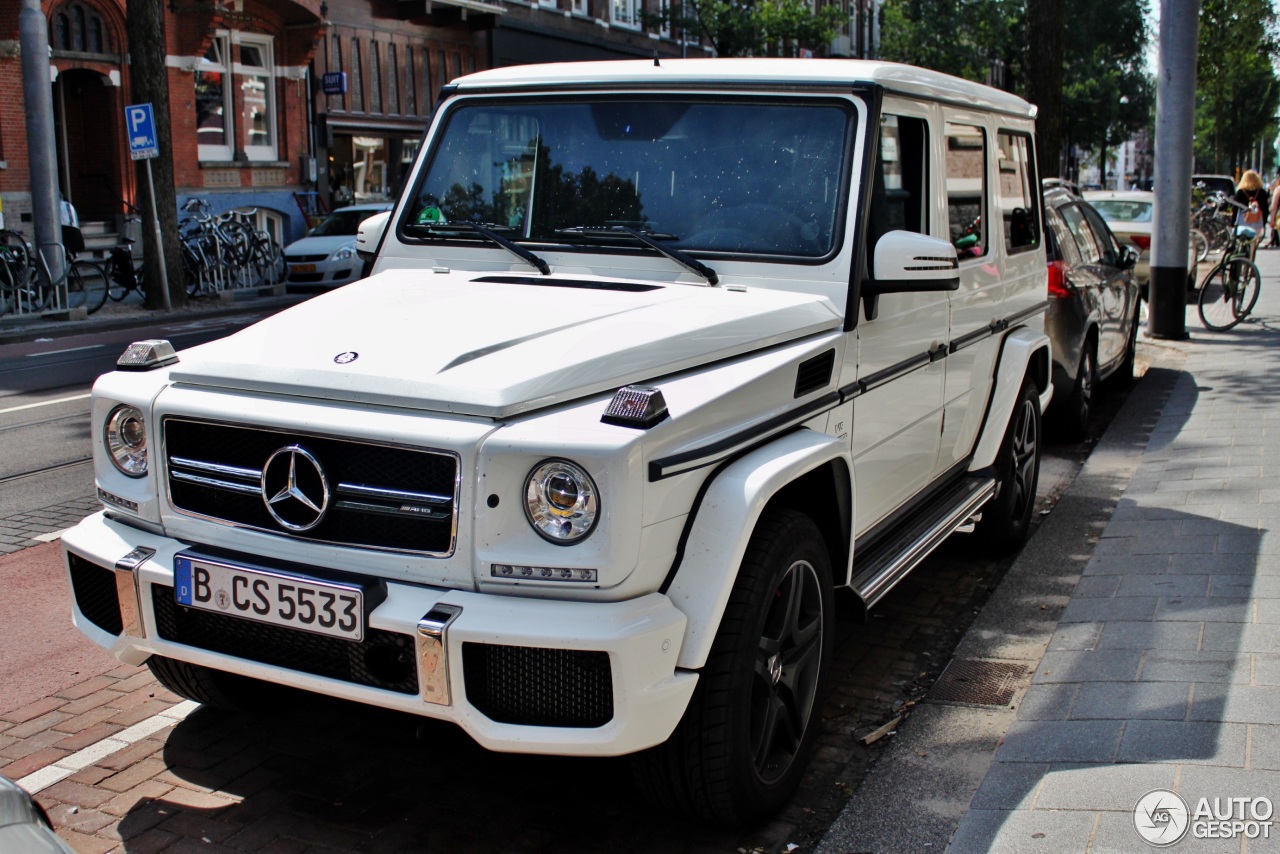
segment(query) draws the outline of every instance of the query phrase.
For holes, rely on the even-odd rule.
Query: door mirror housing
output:
[[[358,227],[356,239],[356,250],[358,257],[365,261],[373,261],[391,215],[392,211],[385,211],[363,220]]]
[[[871,277],[861,283],[861,296],[866,320],[874,320],[878,312],[878,297],[883,294],[921,292],[953,291],[959,288],[958,257],[955,247],[948,241],[915,232],[896,230],[887,233],[880,237],[875,245]]]

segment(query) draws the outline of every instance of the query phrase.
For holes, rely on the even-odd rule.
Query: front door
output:
[[[58,161],[59,187],[64,198],[75,206],[82,223],[97,221],[107,222],[114,228],[116,214],[122,211],[123,186],[122,161],[118,144],[123,105],[120,100],[120,89],[99,73],[84,69],[67,69],[58,74],[53,93]]]

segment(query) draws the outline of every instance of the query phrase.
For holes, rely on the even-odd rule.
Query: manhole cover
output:
[[[979,660],[952,660],[930,690],[928,697],[932,701],[981,706],[1007,706],[1011,703],[1020,681],[1029,672],[1026,663]]]

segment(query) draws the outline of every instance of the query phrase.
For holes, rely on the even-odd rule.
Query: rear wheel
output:
[[[1073,441],[1081,440],[1086,436],[1097,384],[1097,364],[1093,340],[1086,340],[1077,371],[1076,381],[1068,398],[1064,401],[1061,422],[1062,431],[1066,438]]]
[[[106,274],[102,268],[91,262],[77,259],[68,271],[66,283],[68,308],[84,307],[89,314],[93,314],[103,306],[107,299],[108,283]]]
[[[830,561],[822,535],[810,518],[794,510],[768,510],[752,535],[718,633],[685,715],[668,741],[636,756],[632,762],[638,784],[660,806],[730,826],[757,823],[780,809],[796,790],[804,773],[817,733],[833,643],[833,593]]]
[[[997,494],[982,508],[982,515],[975,532],[987,549],[996,554],[1008,553],[1021,546],[1027,536],[1036,495],[1040,459],[1041,417],[1036,386],[1029,376],[1024,379],[994,465],[997,481]]]
[[[1196,228],[1192,228],[1190,234],[1190,246],[1196,263],[1202,262],[1207,258],[1209,251],[1209,244],[1208,240],[1203,232]]]

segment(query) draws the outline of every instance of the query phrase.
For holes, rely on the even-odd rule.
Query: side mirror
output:
[[[373,261],[376,255],[376,251],[381,241],[392,212],[386,211],[375,215],[362,221],[358,227],[356,239],[356,252],[361,259],[367,261]]]
[[[889,232],[879,238],[874,249],[872,276],[861,283],[861,296],[866,320],[874,320],[878,312],[878,297],[884,294],[899,293],[953,291],[959,288],[958,257],[955,247],[948,241],[913,232],[899,230]]]
[[[1139,256],[1137,252],[1130,246],[1126,246],[1121,249],[1120,265],[1122,269],[1131,269],[1135,267]]]

